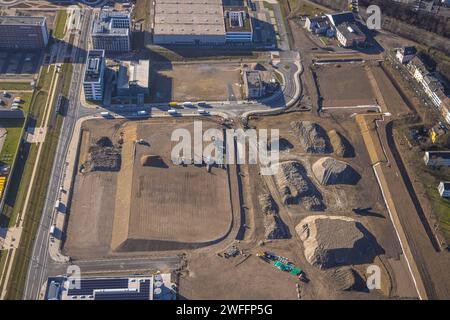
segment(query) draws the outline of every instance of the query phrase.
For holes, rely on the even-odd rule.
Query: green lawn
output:
[[[57,13],[57,15],[55,23],[56,27],[55,26],[53,36],[58,39],[63,39],[65,34],[65,29],[67,17],[67,11],[65,10],[59,10]]]
[[[0,122],[0,127],[6,128],[7,132],[7,136],[2,149],[0,153],[0,161],[6,164],[11,166],[14,161],[22,133],[22,129],[24,121],[21,118],[20,120],[2,119]]]
[[[33,188],[23,226],[23,230],[19,248],[14,259],[6,299],[22,299],[26,273],[28,266],[35,234],[36,234],[46,197],[49,179],[53,165],[54,157],[58,143],[59,136],[63,120],[63,116],[57,115],[55,125],[48,131],[46,140],[43,145],[41,156],[39,160],[37,174],[34,181]],[[37,145],[32,145],[29,154],[23,173],[12,211],[10,223],[14,223],[19,212],[23,209],[26,192],[29,185],[33,168],[36,161],[37,151]],[[65,74],[63,90],[63,94],[67,94],[70,84],[70,80],[72,76],[72,65],[63,65],[62,70]],[[40,101],[36,99],[33,104],[32,108],[42,108],[36,103]],[[51,113],[56,108],[53,104]],[[37,110],[32,110],[34,114]],[[44,112],[36,112],[40,114]]]
[[[442,198],[439,194],[436,186],[428,186],[426,189],[427,194],[433,207],[433,211],[438,218],[440,227],[443,232],[447,242],[450,243],[450,200]]]
[[[30,82],[0,82],[0,91],[5,91],[3,90],[10,91],[19,91],[23,90],[25,91],[32,90]]]

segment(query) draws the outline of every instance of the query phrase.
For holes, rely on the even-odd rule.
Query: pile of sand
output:
[[[104,171],[119,171],[121,166],[121,154],[120,149],[114,146],[111,140],[107,137],[102,137],[93,145],[89,147],[89,152],[87,161],[82,165],[83,168],[83,172]]]
[[[308,210],[324,210],[325,206],[323,202],[323,198],[321,194],[307,175],[303,166],[298,161],[288,161],[275,164],[273,164],[272,170],[276,173],[275,178],[284,204],[299,204],[303,206]]]
[[[348,291],[356,290],[359,291],[365,288],[365,282],[361,277],[353,268],[349,267],[340,267],[342,268],[331,269],[327,270],[327,274],[332,280],[337,290]]]
[[[296,230],[303,242],[304,248],[304,253],[307,260],[313,265],[320,268],[331,268],[339,266],[359,264],[372,263],[375,257],[379,254],[383,252],[370,232],[359,222],[351,218],[340,216],[332,216],[316,215],[305,218],[297,225]]]
[[[331,144],[335,153],[338,157],[349,157],[353,156],[353,148],[350,144],[348,140],[340,133],[333,129],[333,130],[328,131],[328,135],[330,139]]]
[[[292,121],[290,125],[295,134],[298,138],[300,143],[304,149],[305,152],[310,153],[328,153],[332,152],[332,147],[331,147],[329,138],[325,130],[319,125],[315,123],[308,121]]]
[[[168,168],[167,164],[164,161],[160,156],[156,155],[142,155],[140,162],[142,166],[156,167],[161,168]]]
[[[361,178],[359,174],[348,164],[345,162],[337,160],[331,157],[323,157],[318,160],[313,164],[312,169],[313,172],[318,181],[323,185],[349,184],[352,185],[356,184]]]
[[[283,239],[290,238],[290,234],[288,228],[282,220],[279,214],[278,207],[270,193],[266,193],[259,196],[259,201],[262,211],[264,215],[265,239],[269,240],[278,239]]]

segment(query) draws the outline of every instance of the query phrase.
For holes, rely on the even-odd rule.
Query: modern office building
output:
[[[249,15],[247,7],[225,7],[224,10],[225,28],[225,32],[226,42],[252,42],[253,38],[253,33],[251,19]]]
[[[48,45],[49,35],[45,17],[19,16],[0,16],[0,49],[39,49],[44,48]]]
[[[105,50],[92,50],[88,52],[88,56],[85,68],[85,74],[83,83],[85,98],[87,100],[100,101],[103,99],[104,87],[105,58]]]
[[[109,9],[102,10],[98,19],[94,23],[91,37],[92,39],[93,48],[99,50],[122,52],[131,51],[131,24],[130,13],[127,11],[116,11]]]

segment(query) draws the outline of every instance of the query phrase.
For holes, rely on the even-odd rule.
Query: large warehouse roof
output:
[[[181,0],[156,0],[155,9],[155,19],[154,34],[177,35],[223,35],[225,32],[225,24],[223,15],[222,0],[189,0],[181,2]]]

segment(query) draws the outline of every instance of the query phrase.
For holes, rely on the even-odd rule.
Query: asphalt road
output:
[[[72,81],[75,85],[70,88],[69,95],[69,108],[61,129],[60,139],[57,149],[53,168],[49,183],[47,197],[40,223],[37,233],[29,266],[25,288],[24,299],[35,299],[38,295],[40,287],[47,275],[48,252],[49,236],[49,231],[52,224],[53,214],[53,205],[57,198],[59,190],[59,185],[62,179],[64,172],[64,164],[68,146],[78,114],[80,104],[79,100],[80,88],[82,81],[83,67],[84,63],[79,63],[74,65]],[[75,61],[85,61],[88,30],[90,25],[91,15],[91,10],[86,10],[82,19],[86,22],[82,24],[82,31],[80,37],[79,46],[75,51]]]
[[[49,242],[49,232],[54,216],[54,204],[58,197],[61,183],[64,178],[65,166],[65,160],[75,124],[78,119],[86,116],[93,115],[106,110],[123,115],[130,115],[144,108],[136,106],[121,108],[117,106],[108,107],[108,109],[87,107],[80,102],[81,87],[88,37],[93,15],[91,10],[83,10],[82,23],[82,30],[77,48],[74,52],[73,61],[77,62],[74,66],[72,80],[72,85],[69,92],[69,106],[62,128],[51,177],[50,178],[46,201],[34,244],[32,255],[30,259],[23,299],[37,299],[42,285],[48,276],[64,274],[69,264],[55,263],[50,257],[48,252]],[[285,81],[282,92],[264,100],[250,104],[245,104],[235,101],[214,102],[210,104],[208,110],[220,111],[236,117],[247,111],[269,110],[285,106],[287,102],[295,97],[297,91],[295,77],[298,71],[296,62],[299,58],[298,53],[289,51],[281,53],[281,62],[278,66],[278,71],[282,73]],[[82,271],[91,273],[100,272],[142,270],[169,268],[176,268],[180,262],[178,257],[146,257],[144,258],[133,258],[125,259],[121,258],[101,260],[81,261],[73,261]],[[154,110],[166,111],[169,106],[161,104],[157,105],[144,105],[143,107],[151,113]],[[184,111],[193,113],[189,108]]]

